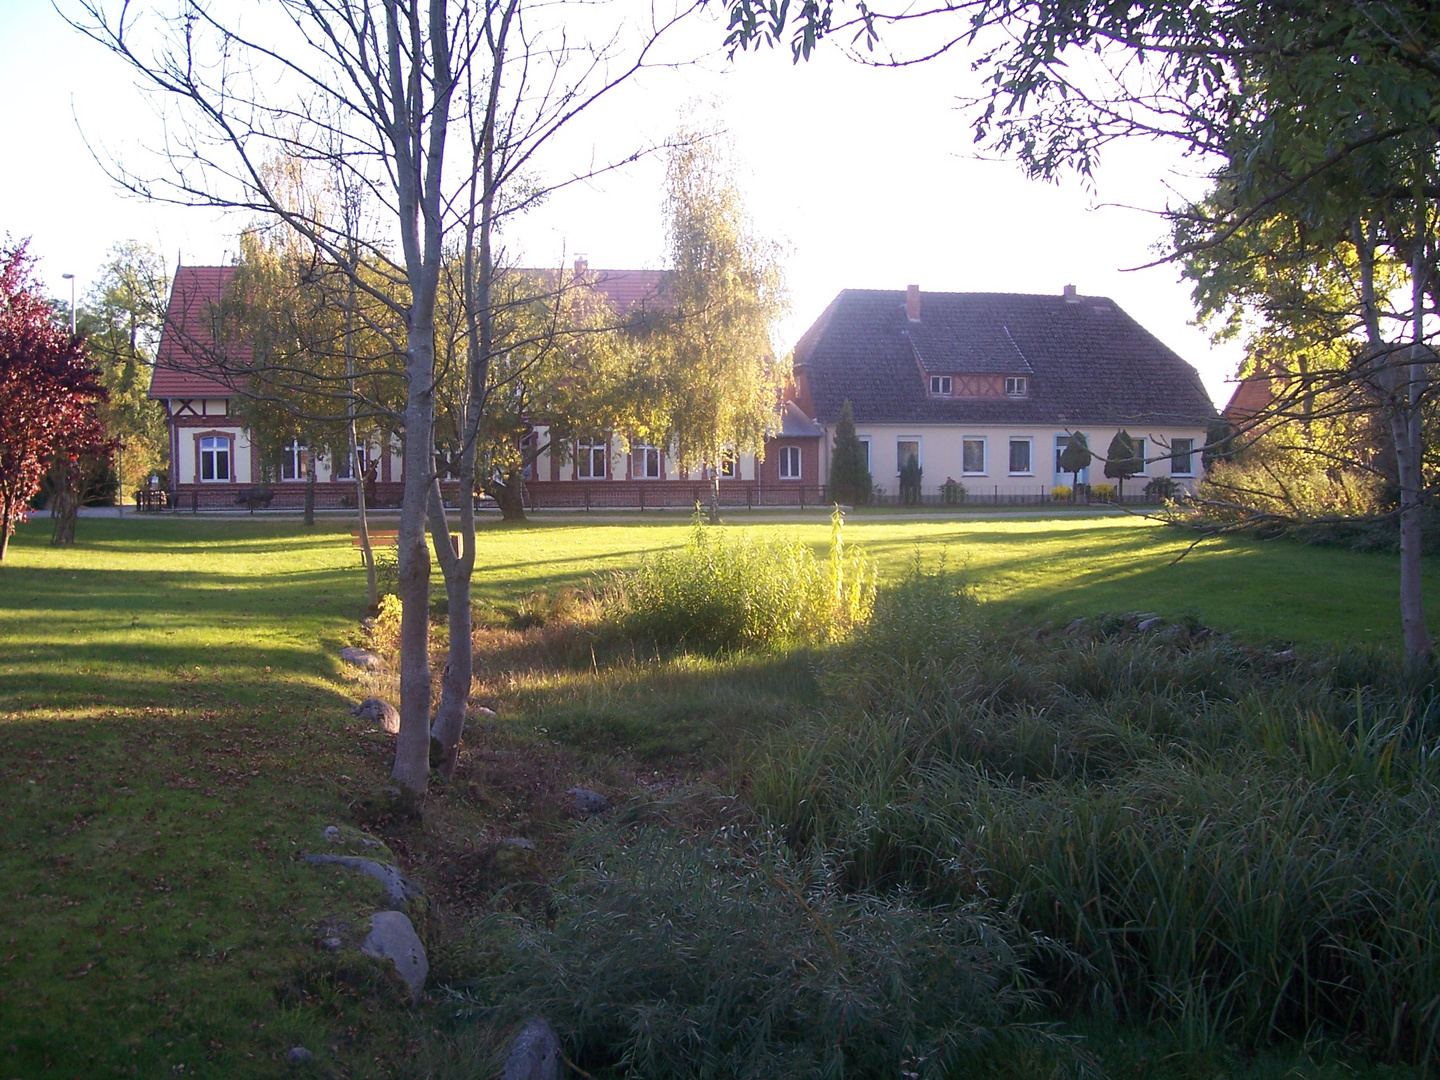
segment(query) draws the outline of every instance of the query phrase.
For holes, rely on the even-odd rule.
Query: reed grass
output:
[[[974,602],[963,584],[951,575],[916,573],[881,595],[872,624],[839,651],[824,678],[829,704],[821,714],[771,737],[755,757],[746,791],[754,806],[800,850],[829,852],[848,888],[863,893],[898,891],[946,905],[984,896],[1015,909],[1021,928],[1069,947],[1045,960],[1043,983],[1067,1008],[1133,1022],[1164,1021],[1198,1048],[1220,1039],[1252,1047],[1321,1033],[1363,1042],[1378,1055],[1429,1065],[1440,1048],[1440,835],[1435,672],[1411,673],[1390,657],[1356,651],[1309,659],[1242,646],[1186,620],[1140,633],[1136,615],[1079,620],[1064,631],[1043,632],[1005,622]]]

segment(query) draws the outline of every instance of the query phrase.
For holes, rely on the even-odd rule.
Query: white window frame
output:
[[[797,480],[802,479],[802,459],[801,448],[797,445],[786,445],[779,447],[778,472],[779,478],[783,480]]]
[[[234,472],[233,451],[233,440],[227,436],[202,436],[198,441],[198,452],[201,458],[197,464],[197,472],[202,483],[229,483]],[[220,476],[218,467],[219,454],[223,454],[226,467],[224,476]],[[205,477],[205,463],[208,455],[210,462],[211,477]]]
[[[988,476],[988,436],[962,436],[961,443],[961,456],[962,476]],[[967,443],[978,443],[980,447],[982,468],[978,471],[968,470],[965,466],[965,447]]]
[[[865,471],[873,476],[871,437],[867,436],[859,436],[858,440],[862,445],[864,449],[865,465]]]
[[[1034,438],[1029,436],[1008,436],[1007,441],[1007,464],[1009,476],[1034,476]],[[1014,460],[1013,449],[1016,444],[1025,444],[1027,448],[1028,468],[1024,470],[1014,470],[1013,465]]]
[[[739,463],[738,454],[731,450],[722,451],[720,466],[720,475],[722,479],[734,479],[739,477]]]
[[[661,467],[661,457],[659,447],[643,443],[633,443],[631,449],[632,456],[631,469],[632,479],[663,479],[663,473]],[[649,466],[653,462],[655,472],[649,472]]]
[[[1005,380],[1005,392],[1007,397],[1028,397],[1028,377],[1022,376],[1007,376]]]
[[[1191,477],[1195,475],[1194,469],[1195,445],[1196,440],[1192,437],[1179,437],[1171,440],[1171,475],[1179,477]],[[1178,459],[1175,455],[1175,442],[1184,441],[1190,443],[1190,450],[1185,454],[1187,467],[1182,471],[1177,468]]]
[[[1133,442],[1137,451],[1136,456],[1140,463],[1140,469],[1133,475],[1138,476],[1149,476],[1148,447],[1148,440],[1145,438],[1133,438]]]
[[[308,448],[302,445],[296,437],[282,447],[282,455],[280,463],[280,480],[287,482],[303,481],[307,479],[304,470],[305,462],[304,455],[308,452]]]
[[[923,470],[924,466],[923,451],[923,442],[922,437],[918,436],[897,436],[895,440],[896,446],[896,475],[898,479],[902,463],[900,459],[899,448],[900,443],[914,443],[916,447],[916,456],[917,462]]]
[[[930,394],[933,396],[953,396],[953,384],[951,376],[930,375]]]
[[[1070,438],[1081,433],[1076,432],[1069,434],[1056,434],[1055,439],[1055,474],[1057,478],[1070,478],[1071,474],[1060,467],[1060,458],[1067,446]],[[1088,472],[1089,466],[1079,471],[1077,482],[1083,484],[1089,482]]]
[[[576,477],[580,479],[605,480],[608,473],[608,440],[592,438],[576,440]],[[594,471],[597,463],[601,466],[599,472]]]

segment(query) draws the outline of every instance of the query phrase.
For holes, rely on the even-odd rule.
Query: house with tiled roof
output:
[[[1057,295],[925,292],[913,285],[906,290],[842,290],[795,346],[793,402],[822,432],[816,457],[817,481],[825,484],[835,422],[848,399],[876,486],[894,495],[903,463],[913,456],[923,469],[922,493],[934,496],[948,480],[962,484],[970,497],[1044,497],[1054,485],[1071,483],[1057,461],[1071,435],[1083,432],[1093,453],[1103,456],[1116,432],[1124,428],[1136,441],[1146,465],[1135,482],[1166,475],[1192,491],[1202,472],[1201,450],[1215,409],[1195,370],[1108,298],[1079,295],[1072,285]],[[1104,480],[1099,460],[1089,470],[1095,482]]]
[[[234,506],[248,487],[264,485],[275,507],[298,505],[311,468],[315,470],[318,507],[351,505],[354,481],[349,456],[328,460],[295,442],[284,448],[279,461],[266,461],[234,414],[237,395],[244,391],[225,371],[242,371],[250,350],[247,342],[222,340],[221,303],[235,267],[183,266],[177,268],[150,393],[165,406],[170,432],[170,501],[183,509]],[[542,506],[690,506],[703,492],[703,477],[679,471],[669,450],[626,439],[622,433],[603,432],[565,444],[562,450],[542,449],[525,478],[529,502]],[[798,488],[802,475],[815,488],[820,428],[793,403],[783,405],[778,432],[796,449],[758,459],[745,454],[725,463],[721,481],[728,503],[760,502],[760,488],[791,489],[791,501],[805,498]],[[582,256],[566,277],[595,291],[621,317],[642,315],[646,309],[667,306],[665,271],[591,268]],[[360,449],[362,459],[369,462],[367,489],[372,506],[398,505],[403,486],[403,449],[398,435]],[[555,270],[521,270],[542,282],[555,282]],[[548,431],[541,424],[531,433],[537,447],[548,447]]]

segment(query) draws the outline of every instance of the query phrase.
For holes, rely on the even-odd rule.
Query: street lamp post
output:
[[[76,330],[75,287],[75,275],[72,273],[64,273],[61,278],[70,281],[71,300],[70,307],[70,331],[72,338],[75,336]]]

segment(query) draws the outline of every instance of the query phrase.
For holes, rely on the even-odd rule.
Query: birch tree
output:
[[[670,260],[670,309],[661,333],[649,340],[654,354],[649,376],[655,390],[652,407],[638,418],[636,434],[676,447],[676,465],[683,471],[703,468],[709,482],[711,523],[719,521],[719,480],[727,454],[763,456],[765,441],[778,430],[782,375],[770,340],[775,321],[785,312],[787,300],[776,246],[756,235],[716,135],[682,130],[672,144],[667,169],[666,223]]]
[[[441,719],[446,741],[457,742],[469,688],[468,582],[474,566],[473,500],[460,500],[463,555],[454,555],[440,500],[435,462],[436,306],[447,249],[465,252],[470,385],[485,386],[496,232],[505,216],[520,213],[567,183],[604,171],[602,164],[547,184],[533,182],[541,149],[647,62],[664,31],[689,9],[610,23],[591,40],[571,40],[565,25],[580,23],[581,10],[516,0],[281,0],[237,14],[194,0],[162,0],[151,6],[115,0],[79,0],[74,26],[124,60],[169,111],[161,157],[152,171],[132,161],[112,165],[114,179],[141,196],[268,217],[292,229],[368,300],[389,308],[399,329],[396,353],[403,359],[403,492],[398,534],[400,629],[400,731],[392,776],[410,794],[424,795],[429,778],[431,681],[428,656],[431,559],[426,545],[427,523],[452,601],[451,664],[442,683]],[[363,223],[318,218],[288,203],[265,171],[276,156],[295,157],[347,178],[375,213]],[[472,484],[479,404],[466,412],[461,485]],[[364,267],[383,270],[379,284]]]

